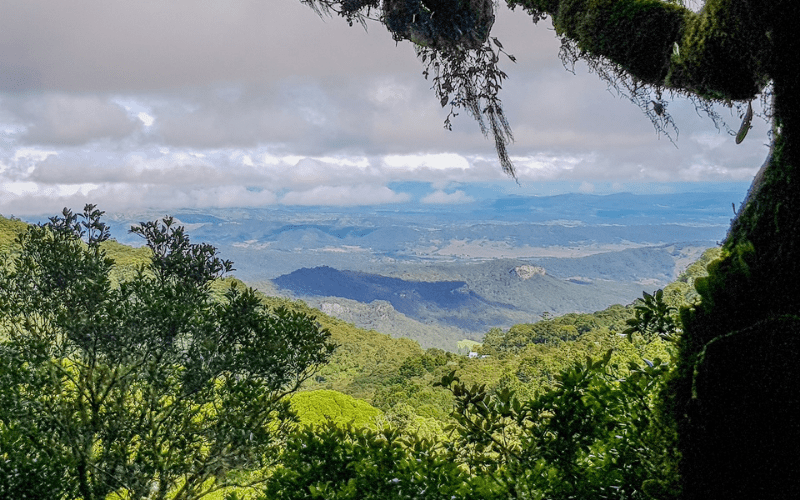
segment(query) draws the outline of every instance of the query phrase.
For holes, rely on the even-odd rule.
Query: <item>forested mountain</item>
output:
[[[261,300],[271,307],[287,307],[313,316],[332,333],[332,339],[338,346],[330,363],[321,370],[308,387],[332,389],[378,404],[387,411],[392,405],[383,400],[374,399],[392,379],[415,380],[423,387],[448,367],[457,366],[466,371],[465,379],[497,384],[505,376],[530,381],[531,375],[519,375],[528,370],[519,366],[536,365],[523,353],[546,353],[563,360],[550,370],[551,374],[575,359],[589,353],[598,354],[603,348],[593,345],[598,335],[612,339],[600,342],[604,347],[620,342],[615,336],[625,330],[625,321],[633,316],[632,307],[617,305],[592,313],[571,313],[545,320],[538,315],[528,314],[534,322],[521,322],[505,329],[488,327],[478,337],[484,341],[479,351],[488,358],[474,360],[438,349],[424,349],[419,345],[433,343],[425,338],[410,339],[362,329],[306,304],[286,298],[262,295]],[[487,310],[496,305],[472,292],[461,293],[466,282],[415,282],[360,273],[342,272],[330,268],[321,270],[331,278],[329,282],[313,285],[318,274],[305,269],[297,274],[310,286],[333,287],[339,293],[360,297],[365,293],[382,293],[391,299],[419,285],[423,299],[429,292],[433,303],[444,309],[464,301]],[[473,267],[470,276],[497,274],[497,285],[488,295],[493,299],[507,300],[517,306],[525,299],[523,286],[537,287],[537,281],[564,283],[545,274],[538,268],[517,266],[507,270],[516,261],[501,261],[493,264],[481,264]],[[677,280],[665,287],[665,298],[674,307],[697,300],[692,284],[695,278],[705,273],[705,266],[720,254],[717,248],[705,252],[701,259],[687,268]],[[102,244],[108,256],[118,263],[114,271],[120,276],[130,275],[150,257],[147,247],[135,248],[109,240]],[[13,250],[13,238],[25,229],[26,223],[0,217],[0,249],[6,252]],[[237,278],[224,278],[213,285],[217,293],[238,282]],[[559,351],[565,341],[568,345],[583,346],[565,355]],[[433,275],[445,278],[449,276],[446,269],[432,270]],[[322,302],[330,312],[341,313],[332,302]],[[435,413],[440,416],[447,412],[447,404],[442,404]],[[459,330],[443,330],[454,340]],[[630,295],[624,301],[631,304],[637,295]],[[391,314],[390,301],[383,308]],[[475,368],[482,374],[468,375]],[[407,308],[408,301],[397,303]],[[445,296],[452,302],[440,302]],[[584,285],[573,284],[580,291]]]
[[[666,285],[677,276],[681,266],[700,256],[701,250],[695,246],[671,245],[657,248],[646,248],[567,259],[541,259],[547,267],[516,259],[495,259],[478,262],[400,266],[393,272],[386,266],[388,276],[355,271],[339,270],[326,266],[300,269],[263,284],[263,290],[300,299],[334,316],[348,320],[362,327],[378,327],[380,331],[414,339],[424,347],[436,347],[454,351],[459,340],[466,338],[479,340],[486,331],[495,328],[506,329],[515,324],[537,321],[543,314],[549,316],[600,310],[614,304],[629,304],[643,292]],[[646,272],[647,265],[656,267]]]
[[[644,362],[663,371],[662,361],[670,359],[671,347],[668,341],[658,336],[630,335],[630,325],[640,318],[634,304],[628,306],[614,305],[594,313],[574,313],[511,326],[507,329],[489,328],[474,357],[434,348],[424,349],[417,342],[360,328],[309,306],[306,302],[262,295],[257,300],[274,310],[283,308],[316,318],[320,327],[328,331],[336,348],[328,361],[290,402],[302,424],[316,426],[314,431],[299,431],[288,440],[282,469],[276,469],[274,486],[288,480],[285,474],[301,456],[291,456],[320,439],[319,446],[352,446],[353,458],[374,449],[384,449],[387,441],[425,439],[414,446],[435,446],[426,452],[432,457],[444,456],[440,445],[464,439],[445,430],[462,427],[473,410],[463,402],[466,394],[486,402],[512,393],[520,400],[539,401],[565,390],[565,377],[578,366],[586,381],[624,380]],[[329,286],[340,286],[343,278],[382,290],[398,291],[410,286],[419,286],[423,296],[432,291],[433,302],[446,309],[451,302],[435,302],[442,287],[457,293],[467,282],[420,282],[327,270],[335,278]],[[100,243],[104,252],[115,264],[111,277],[114,282],[128,280],[151,258],[149,248],[131,248],[111,240]],[[706,264],[719,255],[719,249],[711,249],[696,263],[688,267],[678,280],[665,287],[664,302],[671,307],[696,301],[692,281],[704,274]],[[504,296],[502,290],[516,279],[529,282],[549,277],[540,267],[513,266],[490,295],[494,299]],[[0,243],[5,257],[15,253],[14,236],[25,229],[24,223],[0,218]],[[235,278],[223,278],[211,283],[211,291],[221,301],[230,288],[244,289],[244,284]],[[456,489],[482,476],[475,470],[472,475],[446,480],[438,486],[454,485]],[[491,304],[489,300],[467,292],[450,300]],[[403,444],[393,452],[397,461],[407,450]],[[498,495],[494,486],[481,495]],[[449,457],[448,464],[466,458]],[[222,498],[222,492],[209,498]],[[485,266],[475,273],[487,272]],[[630,418],[625,412],[620,418]],[[358,460],[373,460],[364,456]]]

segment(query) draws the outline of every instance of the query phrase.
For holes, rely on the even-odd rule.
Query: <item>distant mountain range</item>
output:
[[[559,276],[582,275],[566,268],[575,265],[585,266],[588,261],[556,261],[678,243],[709,247],[722,240],[733,215],[731,204],[742,199],[742,192],[713,192],[646,195],[624,193],[602,196],[579,194],[548,196],[511,196],[459,205],[398,205],[366,207],[273,207],[261,209],[233,209],[181,210],[171,214],[188,228],[192,239],[208,242],[219,248],[223,256],[234,260],[240,278],[253,281],[272,279],[298,269],[323,266],[385,275],[398,264],[466,262],[504,258],[542,261],[550,274]],[[166,215],[158,212],[135,214],[112,214],[113,235],[123,243],[139,245],[142,240],[126,231],[132,224]],[[622,265],[605,278],[616,279],[629,271]],[[598,256],[597,265],[608,259]]]
[[[387,333],[415,338],[424,346],[451,347],[461,336],[478,340],[489,329],[538,320],[542,313],[591,312],[615,303],[627,303],[670,282],[705,249],[723,240],[733,214],[731,204],[742,200],[742,191],[647,195],[624,193],[609,195],[506,196],[457,205],[402,205],[363,207],[273,207],[261,209],[183,209],[172,214],[186,228],[193,241],[206,241],[218,248],[221,256],[234,261],[236,276],[270,293],[297,297],[367,329],[379,326]],[[132,224],[166,215],[158,212],[110,214],[113,237],[126,244],[141,245],[141,239],[126,232]],[[526,278],[513,270],[527,266],[545,269]],[[45,220],[49,214],[28,221]]]
[[[296,295],[309,296],[335,296],[363,302],[382,300],[389,302],[399,312],[411,316],[416,314],[421,304],[427,304],[438,309],[447,310],[457,310],[466,308],[503,307],[512,308],[509,304],[491,303],[468,288],[465,281],[412,281],[355,271],[342,271],[326,266],[322,266],[313,269],[303,268],[272,280],[278,287],[289,290]]]
[[[689,262],[696,260],[705,248],[699,246],[671,246],[646,248],[595,255],[563,262],[551,258],[550,263],[560,263],[563,277],[552,276],[547,269],[523,260],[501,259],[468,263],[444,263],[432,265],[396,266],[391,276],[335,269],[327,266],[300,269],[271,280],[272,293],[299,298],[331,315],[350,321],[363,328],[374,328],[384,332],[417,340],[424,347],[438,347],[454,350],[457,342],[464,338],[478,340],[491,328],[507,328],[515,324],[537,322],[545,312],[555,316],[571,312],[589,312],[603,309],[615,303],[628,304],[641,295],[642,291],[652,292],[677,276],[677,263],[682,258]],[[624,276],[622,280],[606,279],[609,275]]]

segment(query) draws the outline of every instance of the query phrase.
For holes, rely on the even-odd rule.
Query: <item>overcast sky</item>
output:
[[[517,61],[501,63],[509,78],[501,94],[516,138],[510,149],[519,172],[519,186],[501,172],[491,143],[465,113],[457,118],[450,133],[442,127],[447,111],[441,108],[409,43],[396,44],[382,26],[374,23],[367,32],[338,18],[322,19],[297,0],[5,0],[0,3],[0,214],[46,214],[91,202],[108,211],[214,206],[335,205],[390,203],[460,203],[472,200],[462,186],[489,182],[510,194],[544,193],[567,189],[601,193],[626,189],[672,190],[675,182],[748,182],[766,157],[766,123],[758,120],[744,143],[737,146],[727,133],[717,131],[709,118],[699,116],[687,101],[674,101],[669,107],[680,129],[676,147],[656,131],[640,109],[609,92],[603,82],[580,66],[574,75],[564,70],[557,56],[559,44],[549,19],[535,26],[523,11],[510,12],[501,6],[493,32]],[[397,188],[412,180],[432,183],[424,197]],[[725,112],[731,126],[738,129],[739,119]]]

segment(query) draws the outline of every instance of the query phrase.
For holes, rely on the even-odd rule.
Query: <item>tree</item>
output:
[[[752,122],[752,101],[760,95],[772,124],[770,150],[731,226],[720,260],[709,267],[710,275],[695,282],[702,302],[681,312],[684,331],[678,341],[677,373],[665,397],[679,431],[685,494],[690,498],[780,496],[799,487],[800,458],[791,450],[800,444],[800,430],[789,422],[770,429],[785,455],[754,446],[719,450],[718,443],[735,442],[740,434],[752,431],[758,421],[774,423],[768,415],[800,413],[800,398],[790,389],[767,396],[749,393],[721,401],[711,385],[705,393],[694,391],[696,374],[720,381],[714,374],[742,367],[739,358],[716,359],[733,351],[724,345],[750,345],[738,336],[762,337],[777,346],[747,364],[748,369],[780,362],[763,380],[778,387],[785,374],[799,371],[783,354],[800,355],[800,341],[793,318],[800,310],[800,97],[800,39],[795,32],[800,13],[800,3],[794,0],[709,0],[696,12],[682,5],[682,0],[506,0],[509,7],[521,7],[537,22],[549,17],[562,42],[561,57],[568,64],[584,59],[592,70],[643,108],[659,130],[674,128],[665,96],[687,96],[715,119],[714,104],[736,106],[744,117],[735,141],[741,142]],[[513,173],[505,148],[511,137],[497,94],[505,74],[496,68],[502,46],[489,32],[493,19],[490,2],[475,0],[301,0],[322,11],[335,12],[349,19],[364,22],[375,12],[396,38],[417,43],[419,56],[433,74],[434,88],[443,105],[465,108],[494,134],[503,169]],[[757,396],[762,404],[743,407],[743,402]],[[736,422],[725,416],[748,412]],[[435,15],[447,8],[449,16]]]
[[[329,335],[313,318],[283,308],[268,310],[252,289],[234,285],[215,301],[211,283],[233,265],[217,257],[213,246],[193,243],[172,218],[137,225],[131,230],[144,238],[152,253],[151,264],[129,279],[113,285],[114,262],[105,255],[101,243],[110,237],[100,211],[88,204],[81,215],[67,210],[44,225],[31,227],[18,238],[19,250],[0,271],[0,418],[1,470],[17,470],[14,480],[0,482],[0,498],[36,498],[29,488],[43,480],[50,489],[41,495],[48,498],[104,499],[114,491],[135,499],[195,499],[227,486],[256,484],[264,479],[259,472],[268,464],[293,417],[287,398],[328,359],[332,351]]]
[[[460,500],[493,498],[491,485],[484,484],[481,478],[471,477],[444,446],[414,435],[403,435],[398,430],[388,426],[375,430],[366,427],[358,428],[348,425],[340,426],[330,421],[321,425],[304,427],[293,434],[282,453],[280,462],[266,488],[262,500],[296,500],[313,499],[336,500],[405,500],[409,499]]]
[[[483,386],[464,384],[452,373],[443,377],[440,383],[454,394],[455,450],[459,450],[459,459],[469,466],[474,475],[492,480],[504,491],[503,498],[604,499],[610,498],[625,499],[650,498],[653,493],[674,490],[674,471],[669,467],[675,462],[663,449],[669,445],[670,429],[664,426],[655,401],[670,365],[657,359],[644,364],[630,363],[626,370],[611,363],[612,351],[608,351],[601,360],[577,363],[557,374],[557,386],[527,401],[519,401],[514,392],[505,388],[492,394]]]
[[[643,298],[635,300],[633,307],[635,316],[625,322],[629,326],[623,332],[632,341],[633,333],[638,333],[644,340],[648,342],[657,337],[672,340],[678,330],[673,315],[677,308],[665,303],[663,290],[659,289],[651,295],[643,291]]]

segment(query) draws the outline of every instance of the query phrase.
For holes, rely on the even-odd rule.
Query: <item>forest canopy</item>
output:
[[[233,265],[219,258],[211,245],[190,243],[188,236],[171,218],[140,224],[131,230],[144,238],[150,254],[149,262],[127,275],[113,277],[116,264],[102,247],[110,235],[99,210],[88,204],[81,214],[66,210],[43,225],[28,226],[16,239],[16,247],[0,271],[0,494],[4,498],[60,498],[105,499],[113,493],[128,498],[161,498],[192,499],[228,487],[260,484],[295,416],[287,399],[329,359],[334,346],[329,340],[330,334],[308,315],[284,308],[268,309],[253,290],[233,283],[220,294],[213,293],[212,283]]]

